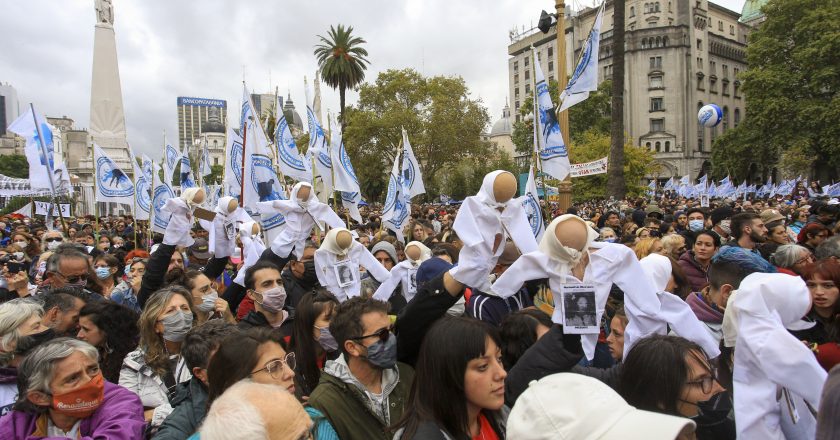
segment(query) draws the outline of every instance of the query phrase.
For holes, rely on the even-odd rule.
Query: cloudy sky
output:
[[[318,65],[312,53],[318,34],[325,34],[331,24],[353,25],[355,34],[366,39],[371,62],[366,79],[372,81],[380,71],[410,67],[428,75],[463,75],[474,97],[483,99],[493,121],[499,117],[508,92],[507,67],[508,31],[514,27],[533,27],[542,9],[553,11],[553,0],[377,0],[227,1],[115,0],[115,28],[129,142],[138,150],[160,158],[161,134],[164,129],[174,138],[177,132],[176,97],[181,96],[226,99],[229,106],[239,106],[242,78],[254,92],[267,93],[277,86],[284,95],[289,91],[300,112],[304,101],[303,76],[311,80]],[[88,126],[92,56],[95,18],[94,0],[0,0],[0,82],[9,83],[17,89],[22,107],[32,102],[43,115],[73,117],[78,128]],[[324,107],[337,112],[338,93],[322,86]],[[745,0],[714,0],[719,4],[739,12]],[[592,6],[596,0],[565,0],[574,7]],[[348,93],[348,103],[356,102],[356,93]]]

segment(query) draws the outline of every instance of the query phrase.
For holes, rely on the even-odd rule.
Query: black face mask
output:
[[[308,290],[319,284],[318,280],[315,267],[314,261],[305,261],[304,264],[304,272],[302,276],[299,280],[299,284],[305,289]]]
[[[16,354],[24,355],[26,354],[38,346],[55,338],[58,336],[54,330],[50,328],[42,332],[25,336],[19,337],[15,351]]]

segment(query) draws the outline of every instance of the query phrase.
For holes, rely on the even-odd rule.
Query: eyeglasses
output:
[[[70,284],[74,284],[82,282],[86,283],[88,278],[87,274],[83,274],[69,277],[65,275],[60,272],[55,272],[59,275],[68,283]]]
[[[349,338],[351,340],[361,340],[372,337],[378,337],[381,342],[387,342],[391,334],[389,327],[385,327],[372,334]]]
[[[713,384],[717,381],[715,369],[711,369],[710,374],[694,381],[686,382],[687,385],[699,385],[703,393],[706,394],[712,392]]]
[[[813,254],[808,254],[808,255],[796,261],[795,264],[801,264],[807,262],[814,262],[815,260],[815,258]]]
[[[49,243],[52,242],[62,242],[64,238],[60,237],[48,237],[50,238],[45,238],[45,242]]]
[[[288,367],[292,372],[296,366],[295,352],[290,352],[282,359],[277,359],[269,362],[262,368],[252,372],[251,375],[258,373],[265,370],[273,379],[280,379],[280,374],[284,367]]]

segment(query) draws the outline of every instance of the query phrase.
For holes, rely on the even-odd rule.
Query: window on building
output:
[[[524,66],[527,67],[529,66],[529,57],[526,57],[524,60]]]
[[[655,12],[660,12],[660,4],[661,3],[657,2],[655,4]]]
[[[704,150],[704,126],[698,123],[697,138],[698,136],[698,151],[701,152]],[[705,104],[701,101],[699,101],[697,107],[698,113]]]
[[[729,81],[725,79],[722,82],[722,88],[721,92],[723,96],[729,96]]]
[[[655,150],[657,153],[661,151],[661,142],[657,141],[656,143],[655,141]]]
[[[663,47],[667,47],[668,45],[668,37],[666,36],[662,37]]]
[[[666,152],[666,153],[670,152],[670,141],[665,141],[664,146],[664,152]]]
[[[525,87],[525,93],[527,94],[531,92],[531,89],[530,84],[526,84]]]
[[[541,52],[537,52],[537,60],[540,61],[541,61]]]
[[[645,14],[649,13],[650,8],[650,4],[649,3],[645,3],[644,6],[644,12]]]
[[[736,80],[733,85],[733,94],[736,99],[740,99],[739,89],[740,85],[740,81]]]
[[[701,39],[698,39],[696,40],[697,50],[702,50],[702,41]]]
[[[660,89],[664,87],[663,80],[663,76],[661,75],[651,75],[649,78],[649,88],[654,89]]]
[[[530,72],[529,70],[525,70],[524,74],[524,78],[525,80],[529,80],[530,78]]]
[[[520,107],[520,103],[519,101],[515,101],[515,109],[517,109],[517,111]],[[516,117],[519,118],[519,116]]]
[[[730,35],[735,35],[735,29],[734,25],[730,25]]]
[[[662,111],[664,110],[664,106],[663,99],[662,97],[657,97],[653,98],[650,98],[650,111]]]
[[[633,6],[630,7],[630,12],[629,17],[635,17],[635,7]]]
[[[650,57],[650,68],[653,69],[661,69],[662,65],[662,58],[661,56],[658,56],[654,57]]]
[[[712,147],[714,143],[717,136],[717,127],[711,127],[710,130],[710,144]]]
[[[514,83],[517,84],[518,84],[519,80],[519,76],[520,75],[516,74],[514,76]]]
[[[552,60],[551,59],[548,63],[548,71],[551,72],[554,70],[554,64]]]
[[[718,25],[719,23],[718,29],[719,31],[723,31],[724,30],[723,23],[724,22],[720,21],[719,21]]]
[[[722,125],[723,129],[723,133],[724,132],[728,129],[729,123],[729,111],[728,106],[724,106],[722,111],[723,115]]]
[[[514,61],[513,64],[513,68],[514,72],[518,71],[518,61]]]
[[[729,70],[728,65],[724,64],[722,64],[722,74],[723,78],[728,78]]]
[[[647,39],[645,38],[644,37],[641,41],[641,45],[642,49],[646,49],[648,46]]]
[[[697,68],[702,70],[703,68],[703,58],[701,57],[697,57],[696,61],[697,63]]]
[[[514,91],[514,95],[517,99],[518,98],[520,94],[519,89],[520,88],[515,88]]]
[[[650,131],[653,132],[660,132],[664,131],[664,118],[660,118],[656,119],[651,119],[650,122]]]
[[[550,82],[554,80],[555,79],[553,75],[550,74],[548,77],[548,81]]]
[[[219,159],[218,157],[214,157],[213,159],[214,163],[215,166],[219,165]]]
[[[672,12],[673,11],[672,8],[672,3],[670,0],[668,3],[668,12]]]
[[[715,77],[710,75],[709,80],[709,91],[713,93],[717,93],[717,82]]]
[[[737,79],[739,73],[739,69],[737,68],[733,68],[733,76]]]
[[[647,141],[645,145],[648,150],[652,150],[652,143]]]
[[[739,108],[735,108],[734,113],[734,127],[736,127],[739,125],[740,121],[741,113],[740,115],[740,110]]]
[[[662,41],[661,37],[657,36],[655,39],[655,47],[662,47]]]
[[[553,47],[548,47],[547,50],[547,55],[550,57],[554,56],[553,55]]]
[[[710,60],[709,65],[709,67],[710,75],[714,75],[716,72],[716,62]]]

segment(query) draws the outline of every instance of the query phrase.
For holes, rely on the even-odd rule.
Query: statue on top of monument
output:
[[[95,0],[95,9],[97,13],[97,23],[105,23],[113,25],[114,21],[114,14],[113,9],[112,0]]]

